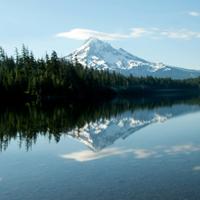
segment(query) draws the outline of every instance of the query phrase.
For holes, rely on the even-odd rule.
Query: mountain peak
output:
[[[84,42],[87,43],[105,43],[105,41],[98,39],[100,38],[94,37],[90,37]]]
[[[111,48],[111,45],[107,42],[103,40],[97,39],[99,38],[91,37],[88,39],[87,39],[83,45],[84,46],[88,47],[89,45],[89,47],[98,49],[101,48],[101,49],[104,48],[109,48],[107,47]]]
[[[163,64],[150,62],[138,57],[133,55],[125,50],[121,48],[117,49],[113,47],[107,42],[94,37],[90,37],[92,38],[87,39],[83,45],[79,48],[66,57],[68,59],[73,61],[73,60],[77,59],[79,63],[90,68],[94,68],[100,70],[105,70],[114,71],[122,74],[126,76],[131,75],[141,77],[151,76],[163,78],[172,78],[177,79],[192,78],[200,76],[200,71],[191,70],[174,67],[168,66]]]

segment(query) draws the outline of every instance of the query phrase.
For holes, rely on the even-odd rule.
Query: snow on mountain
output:
[[[117,72],[126,75],[141,76],[166,77],[170,77],[174,79],[179,79],[194,78],[200,76],[200,71],[181,68],[176,67],[168,66],[162,63],[156,63],[150,62],[138,57],[131,54],[121,48],[117,50],[108,43],[95,38],[90,38],[79,48],[72,53],[67,56],[66,58],[73,61],[76,59],[83,65],[88,67],[92,67],[101,70],[108,70]]]
[[[68,131],[68,135],[78,140],[83,143],[94,151],[98,151],[107,147],[113,144],[116,140],[120,139],[124,139],[130,135],[147,126],[153,123],[164,122],[169,119],[172,118],[189,113],[200,111],[200,106],[196,105],[190,105],[182,104],[178,105],[174,105],[170,107],[163,107],[151,109],[152,110],[146,109],[140,109],[133,111],[135,112],[128,111],[116,116],[109,119],[100,119],[94,122],[90,122],[85,124],[82,128],[76,128],[69,132]]]

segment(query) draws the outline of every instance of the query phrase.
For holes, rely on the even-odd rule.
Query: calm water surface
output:
[[[0,141],[1,146],[0,159],[0,200],[74,200],[107,200],[134,200],[161,200],[185,200],[200,200],[200,100],[193,100],[156,103],[148,102],[122,102],[90,108],[69,105],[68,107],[42,108],[36,108],[28,105],[24,108],[2,108],[0,116]]]

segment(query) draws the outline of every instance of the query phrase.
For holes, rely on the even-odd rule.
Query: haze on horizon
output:
[[[71,0],[67,1],[63,0],[52,1],[26,0],[15,1],[11,0],[0,0],[0,15],[1,19],[0,34],[0,46],[13,55],[15,46],[20,48],[23,43],[30,48],[38,56],[43,56],[46,52],[50,52],[55,49],[61,57],[70,53],[77,48],[89,37],[95,37],[109,42],[115,47],[121,47],[135,55],[154,62],[161,62],[175,66],[183,67],[187,68],[200,69],[200,62],[199,58],[200,46],[200,1],[194,0],[171,0],[167,1],[157,0],[148,1],[142,0],[128,0],[124,1],[120,0],[104,0],[100,1],[96,0]]]

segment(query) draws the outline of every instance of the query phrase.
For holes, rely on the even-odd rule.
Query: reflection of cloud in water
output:
[[[65,159],[70,159],[82,162],[100,159],[107,157],[113,156],[122,155],[129,153],[132,153],[134,158],[139,159],[154,158],[158,158],[163,156],[167,156],[175,155],[183,153],[190,153],[200,151],[200,145],[188,144],[185,144],[181,145],[176,145],[168,147],[156,147],[152,149],[132,148],[128,149],[114,148],[108,148],[103,150],[99,152],[94,152],[89,150],[85,150],[83,151],[70,153],[62,155],[60,156]],[[196,171],[200,170],[200,166],[197,166],[192,169]]]
[[[193,171],[200,171],[200,164],[199,166],[195,166],[193,167]]]
[[[166,153],[169,154],[185,153],[189,153],[197,151],[200,151],[200,146],[196,145],[196,146],[192,144],[186,144],[184,145],[177,145],[173,146],[170,148],[165,150]]]
[[[107,148],[109,149],[105,149],[99,152],[95,152],[88,150],[86,150],[78,152],[71,153],[63,155],[61,155],[61,157],[67,159],[72,159],[81,162],[94,160],[115,155],[119,155],[124,154],[132,151],[130,150],[124,150],[117,148]]]
[[[146,149],[133,149],[132,152],[134,153],[134,157],[140,159],[142,159],[150,157],[156,154],[156,153],[157,152]]]

